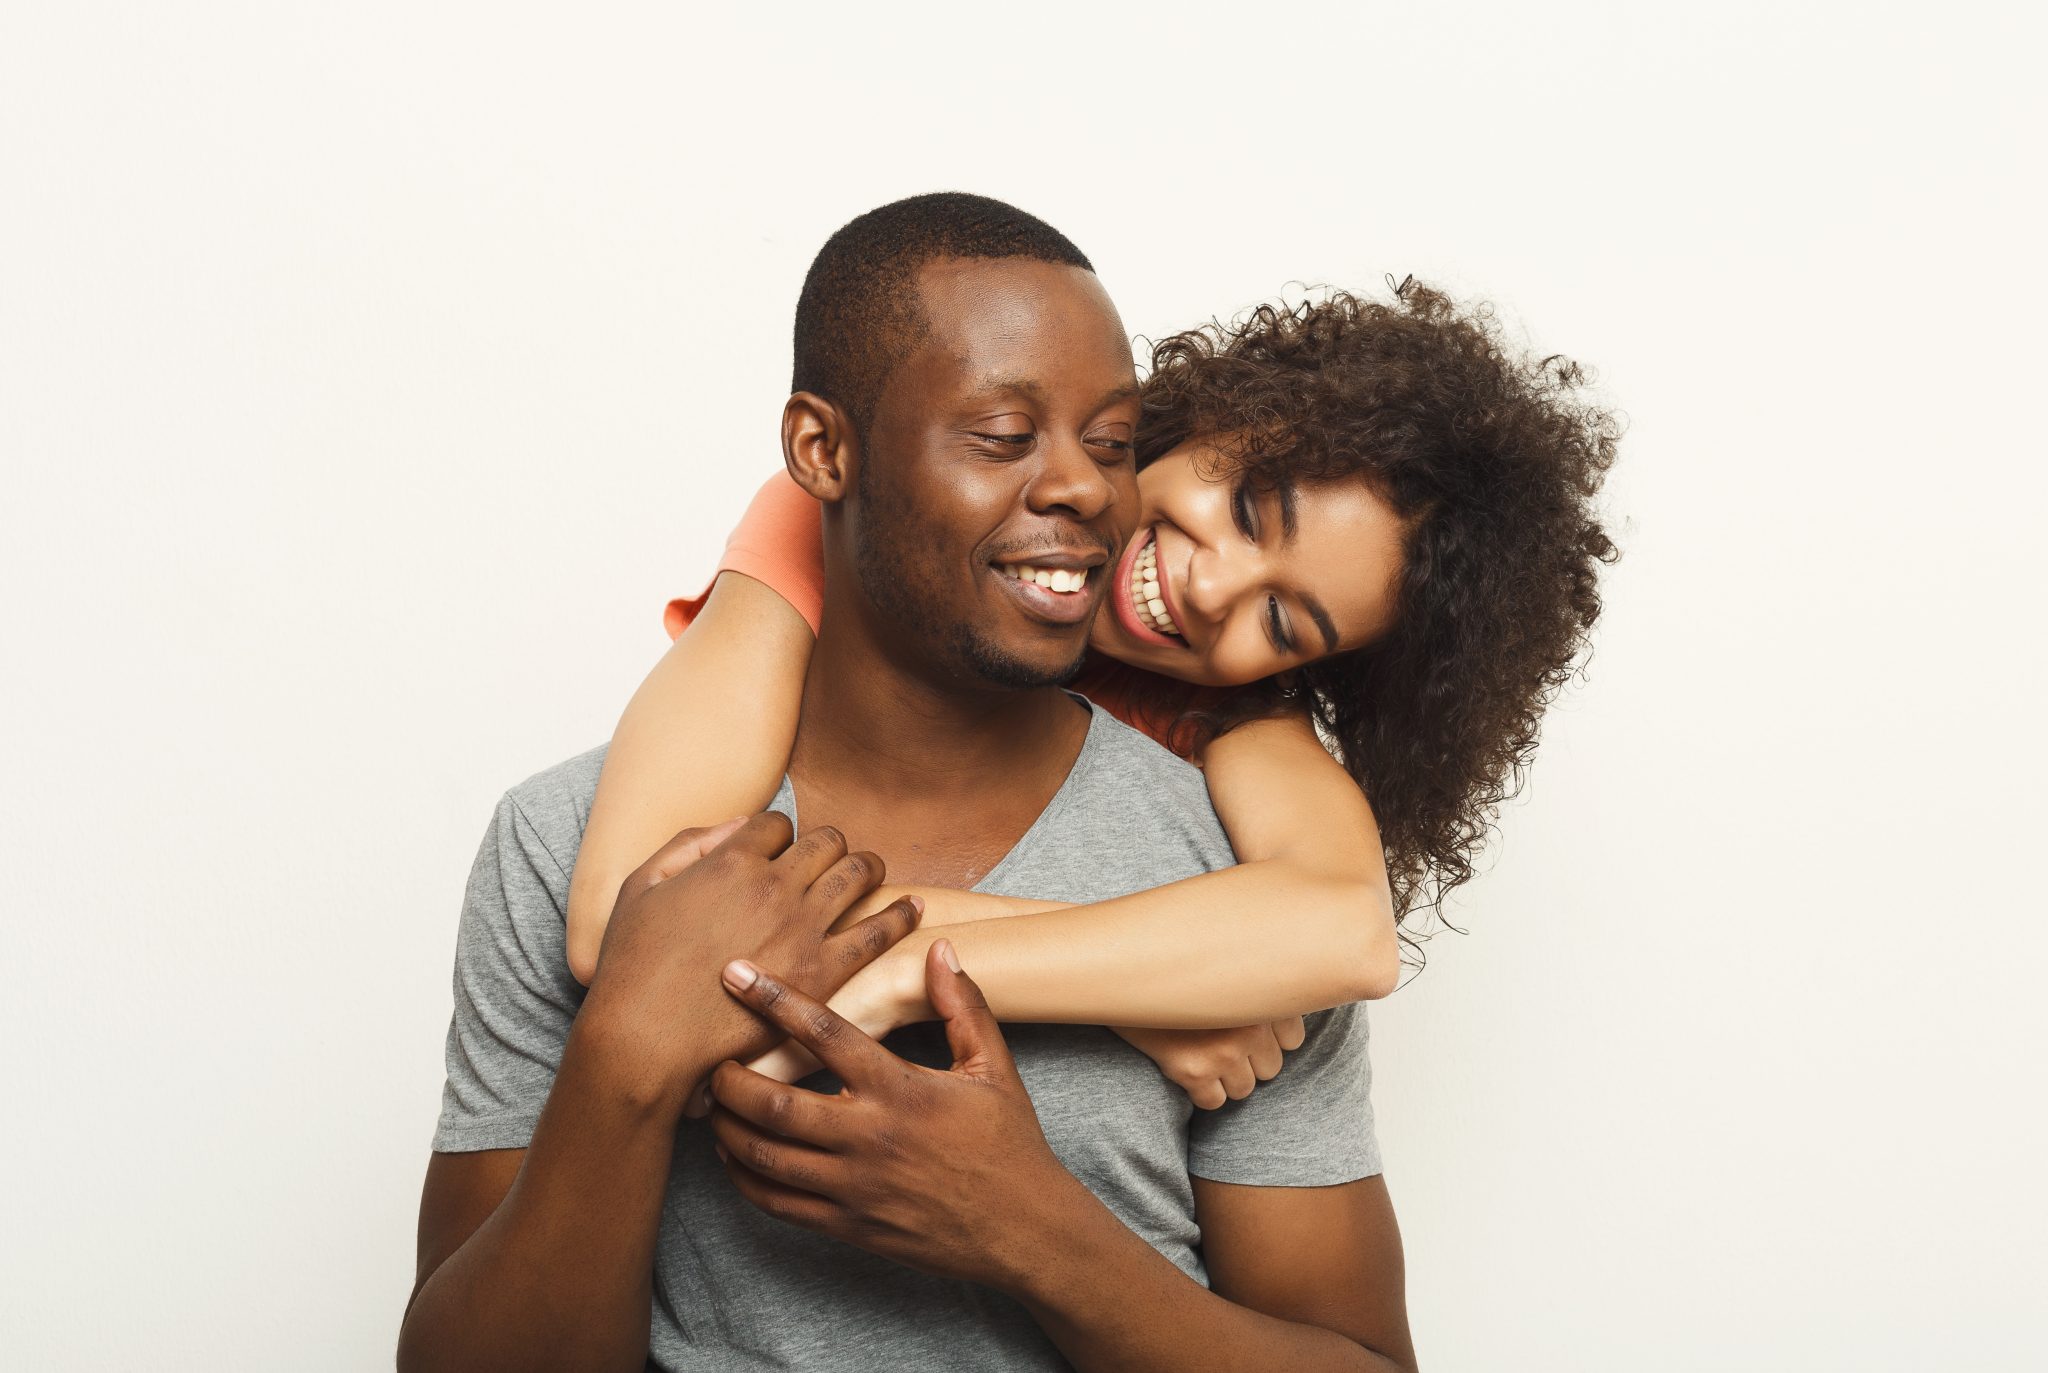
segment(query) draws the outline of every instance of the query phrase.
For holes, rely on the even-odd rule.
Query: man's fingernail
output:
[[[714,1146],[715,1153],[722,1163],[729,1160],[729,1153],[722,1144],[715,1143]]]
[[[942,960],[955,974],[963,972],[962,965],[949,939],[938,940],[937,947]]]
[[[734,960],[726,965],[721,976],[726,985],[736,991],[744,991],[751,987],[759,977],[758,970],[744,960]]]
[[[925,908],[925,904],[921,897],[910,895],[905,898],[905,902],[914,914],[921,916]]]

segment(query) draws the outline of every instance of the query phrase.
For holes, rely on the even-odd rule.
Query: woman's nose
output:
[[[1260,574],[1256,558],[1245,551],[1198,547],[1191,554],[1181,597],[1182,607],[1187,614],[1206,624],[1216,625],[1226,618],[1231,608],[1257,583]]]

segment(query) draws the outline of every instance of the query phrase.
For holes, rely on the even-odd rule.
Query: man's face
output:
[[[1081,269],[1026,260],[948,259],[926,265],[917,281],[929,334],[895,370],[877,401],[849,510],[858,576],[893,649],[922,658],[947,677],[1012,688],[1066,681],[1078,668],[1116,556],[1135,521],[1137,501],[1131,445],[1138,417],[1135,373],[1122,323],[1095,275]]]

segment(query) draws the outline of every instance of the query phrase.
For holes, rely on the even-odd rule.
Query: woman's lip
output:
[[[1111,599],[1112,607],[1118,621],[1130,635],[1141,642],[1178,648],[1188,647],[1185,641],[1168,636],[1144,624],[1137,614],[1131,583],[1132,569],[1145,547],[1156,540],[1156,524],[1130,542],[1115,568]]]

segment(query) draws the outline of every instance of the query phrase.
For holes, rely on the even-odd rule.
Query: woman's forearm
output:
[[[1382,884],[1321,869],[1306,870],[1284,859],[1240,865],[1105,902],[1065,907],[1036,902],[1029,913],[934,923],[932,909],[961,893],[933,894],[922,927],[885,959],[909,1019],[927,1016],[921,974],[924,949],[942,930],[971,963],[995,1013],[1002,1020],[1206,1029],[1249,1025],[1387,994],[1399,971],[1394,926]],[[953,915],[994,909],[1006,898],[953,901]]]
[[[1400,975],[1398,935],[1377,825],[1366,799],[1303,719],[1274,719],[1244,725],[1212,743],[1202,760],[1212,802],[1240,863],[1231,867],[1104,902],[1077,907],[945,891],[927,892],[923,928],[874,967],[875,984],[848,987],[865,1011],[877,1008],[866,996],[881,992],[880,1019],[924,1019],[922,954],[941,928],[957,944],[1000,1019],[1180,1029],[1216,1029],[1259,1024],[1391,992]],[[897,893],[884,891],[870,901],[884,904]]]

